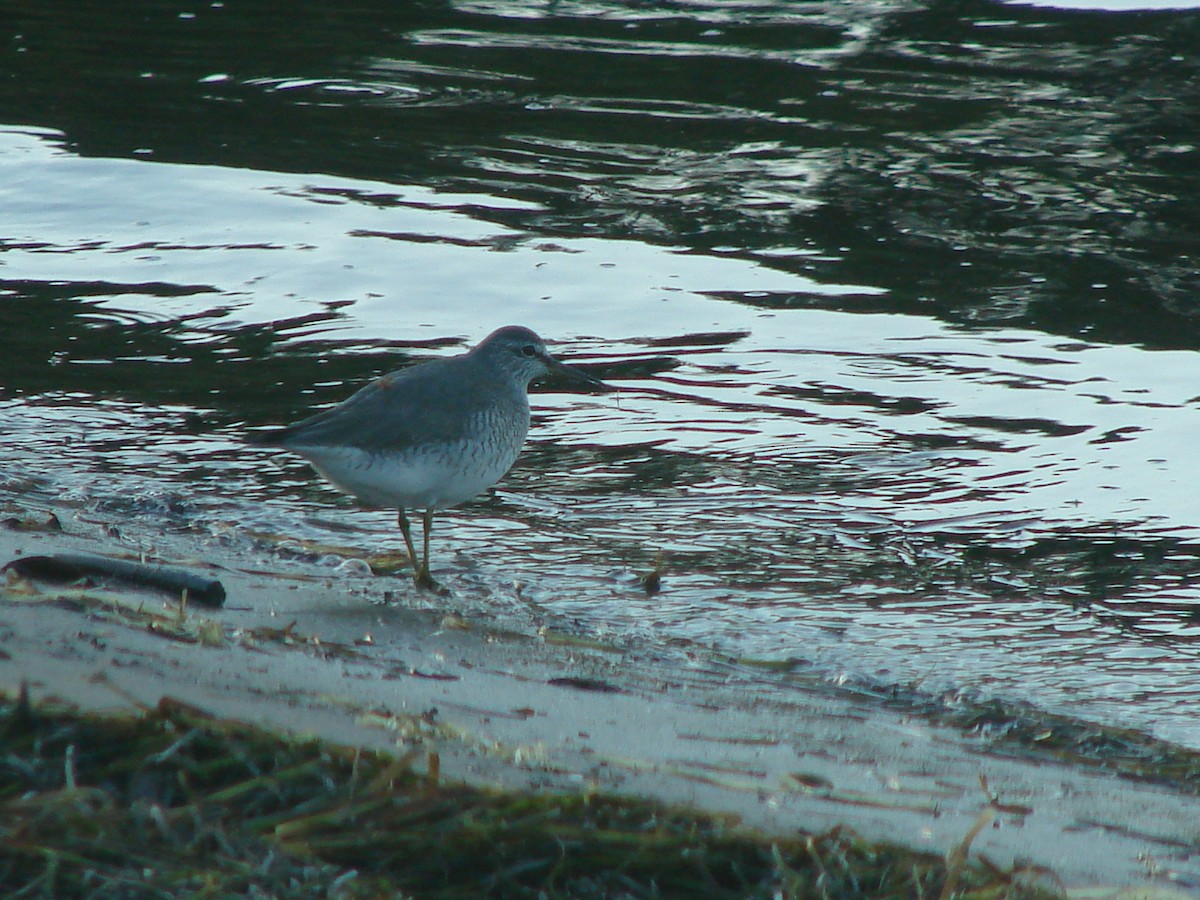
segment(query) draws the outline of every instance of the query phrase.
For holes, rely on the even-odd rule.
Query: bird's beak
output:
[[[552,379],[574,387],[585,388],[594,392],[613,392],[618,389],[597,379],[577,368],[567,366],[547,354],[540,357],[548,370],[548,374]]]

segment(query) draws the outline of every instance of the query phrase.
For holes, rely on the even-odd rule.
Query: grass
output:
[[[900,847],[867,843],[846,831],[773,837],[739,827],[727,819],[642,801],[586,793],[504,792],[439,782],[436,757],[416,761],[271,733],[240,722],[218,719],[169,698],[139,714],[97,715],[50,703],[31,705],[25,692],[0,702],[0,895],[12,898],[379,898],[918,898],[1047,896],[1021,884],[1028,873],[1010,873],[969,857],[970,834],[948,860]]]

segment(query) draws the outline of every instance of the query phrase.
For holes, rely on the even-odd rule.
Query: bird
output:
[[[610,391],[614,388],[578,370],[567,367],[550,355],[542,339],[527,327],[512,325],[497,329],[469,351],[455,356],[428,361],[383,375],[337,405],[290,425],[250,432],[246,438],[251,444],[285,449],[304,458],[332,485],[371,507],[395,509],[417,588],[437,589],[429,566],[430,537],[434,512],[459,505],[494,485],[509,471],[523,448],[531,421],[527,389],[532,380],[551,373],[593,390]],[[421,510],[423,553],[418,559],[407,510]]]

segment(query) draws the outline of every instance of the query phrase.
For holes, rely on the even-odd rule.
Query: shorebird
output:
[[[250,433],[250,443],[283,448],[304,457],[335,487],[373,507],[398,509],[398,522],[412,566],[414,582],[422,588],[436,588],[429,569],[430,535],[434,511],[458,505],[488,489],[509,471],[523,447],[531,421],[527,390],[531,380],[553,372],[592,389],[613,390],[607,384],[555,361],[537,334],[521,325],[499,328],[467,353],[427,362],[384,375],[339,404],[291,425]],[[422,510],[423,554],[418,558],[406,510]]]

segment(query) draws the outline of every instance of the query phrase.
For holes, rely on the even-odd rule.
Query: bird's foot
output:
[[[445,589],[433,579],[428,569],[424,567],[416,567],[413,572],[413,580],[416,587],[423,590],[427,590],[445,594]]]

